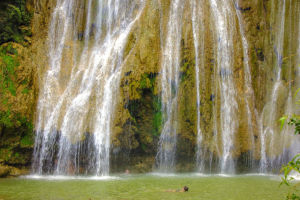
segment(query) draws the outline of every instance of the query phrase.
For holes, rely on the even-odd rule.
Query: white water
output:
[[[298,30],[298,41],[293,41],[293,35],[291,31],[287,32],[289,40],[287,51],[289,52],[290,60],[288,63],[288,80],[287,84],[288,92],[288,97],[286,103],[285,111],[285,115],[290,118],[295,114],[299,114],[299,105],[296,104],[296,101],[299,100],[299,96],[293,90],[292,85],[294,84],[296,85],[296,89],[300,88],[300,84],[294,81],[292,77],[293,71],[293,65],[297,67],[295,78],[298,81],[300,77],[299,70],[300,59],[299,61],[300,49],[300,30]],[[281,148],[283,153],[279,157],[276,164],[281,165],[282,163],[286,163],[292,159],[296,154],[300,153],[300,139],[298,135],[294,135],[294,127],[290,126],[284,126],[283,130],[281,131],[280,138],[282,142]],[[289,10],[287,10],[287,17],[289,20],[287,25],[289,30],[294,26],[292,22],[297,22],[297,20],[300,16],[299,13],[294,14],[293,11],[292,0],[288,0],[286,3]],[[300,10],[300,4],[296,5],[296,9]],[[300,29],[300,21],[298,19],[298,25],[298,29]],[[294,59],[294,55],[298,55]],[[292,45],[297,44],[295,47]],[[298,179],[300,178],[296,176]]]
[[[161,86],[162,92],[161,96],[162,100],[162,106],[163,120],[164,122],[162,131],[160,136],[158,148],[158,152],[156,158],[159,171],[169,172],[172,170],[175,164],[175,159],[177,136],[177,114],[178,96],[179,80],[180,58],[180,46],[182,26],[182,22],[183,2],[180,0],[174,0],[171,4],[167,29],[166,39],[162,47],[163,54],[162,57],[161,80]]]
[[[88,1],[85,32],[82,53],[77,64],[69,66],[63,60],[65,50],[72,47],[65,43],[83,43],[75,40],[73,36],[81,34],[72,24],[76,24],[74,15],[76,14],[75,1],[59,0],[55,9],[49,29],[50,45],[50,53],[49,58],[50,66],[45,76],[42,91],[40,95],[38,104],[37,132],[34,152],[33,173],[41,174],[45,173],[64,174],[82,173],[79,168],[85,168],[86,173],[105,176],[109,173],[110,134],[115,105],[117,101],[121,71],[124,62],[123,53],[131,28],[140,16],[144,5],[144,1],[105,1],[99,0],[93,2],[98,7],[92,7],[92,1]],[[69,75],[64,72],[68,67],[72,68],[69,80],[62,79]],[[88,136],[88,144],[84,144],[80,141]],[[87,155],[88,161],[81,162],[82,158]],[[98,14],[93,15],[94,11]]]
[[[197,146],[196,159],[196,163],[198,166],[200,172],[203,172],[205,167],[204,160],[204,150],[202,146],[203,139],[203,135],[201,130],[200,117],[200,77],[199,75],[201,66],[203,70],[204,64],[204,31],[203,29],[204,25],[202,20],[201,19],[203,14],[201,13],[203,12],[201,8],[202,1],[198,2],[195,0],[191,0],[192,20],[193,34],[195,53],[195,73],[196,83],[195,81],[196,88],[196,92],[197,100],[196,98],[197,108]]]
[[[238,122],[236,118],[236,113],[237,107],[235,86],[233,81],[232,72],[233,61],[232,57],[234,56],[233,43],[233,31],[235,26],[234,17],[232,10],[232,6],[229,1],[222,1],[210,0],[210,5],[211,7],[215,25],[217,45],[217,70],[220,76],[218,80],[218,86],[220,90],[220,99],[221,103],[220,114],[220,121],[222,142],[221,169],[221,173],[234,173],[235,169],[235,165],[232,156],[232,151],[234,147],[233,140],[234,142],[236,128]]]
[[[39,98],[36,128],[37,132],[34,152],[33,173],[40,174],[55,174],[59,175],[83,173],[106,176],[109,172],[110,137],[114,111],[117,101],[122,68],[126,58],[122,57],[128,36],[134,24],[139,18],[143,9],[144,1],[112,0],[105,1],[87,0],[85,5],[75,0],[58,0],[49,29],[49,68],[45,75]],[[200,109],[202,69],[207,66],[204,60],[204,48],[206,44],[204,38],[204,15],[203,6],[205,1],[190,0],[192,31],[195,54],[195,92],[197,107],[197,119],[196,123],[197,139],[196,163],[199,171],[204,172],[205,164],[208,160],[210,170],[215,163],[219,162],[219,168],[217,172],[224,174],[231,174],[235,172],[236,163],[232,154],[234,147],[235,135],[238,125],[237,110],[238,105],[236,92],[237,88],[234,82],[233,71],[235,53],[233,45],[236,29],[235,19],[237,19],[242,43],[244,75],[244,96],[248,126],[249,142],[251,146],[251,151],[249,167],[253,167],[254,157],[253,152],[260,151],[259,172],[265,173],[282,164],[286,158],[292,156],[299,151],[299,139],[291,136],[292,128],[286,128],[280,133],[277,124],[278,104],[281,90],[283,86],[282,57],[284,53],[284,40],[289,30],[285,28],[286,7],[291,0],[280,1],[278,8],[273,5],[273,18],[277,23],[273,27],[275,39],[274,51],[277,55],[277,59],[274,83],[269,90],[270,105],[266,105],[261,114],[256,110],[251,73],[251,64],[250,51],[244,19],[241,10],[235,9],[233,1],[226,0],[222,1],[210,0],[210,5],[215,46],[215,76],[213,93],[221,101],[213,104],[213,116],[214,120],[212,142],[205,141],[204,135],[211,134],[202,132]],[[166,33],[163,33],[163,21],[161,25],[161,45],[162,49],[161,64],[161,88],[162,108],[164,123],[160,138],[156,160],[160,172],[171,172],[175,169],[178,121],[177,117],[178,107],[178,90],[180,86],[179,70],[181,61],[180,54],[183,24],[183,6],[185,2],[181,0],[173,0],[170,6],[169,18],[166,25]],[[285,113],[289,115],[293,113],[294,101],[290,84],[288,90]],[[254,128],[253,123],[258,125],[261,149],[255,149]],[[81,12],[75,18],[76,9],[83,6],[86,10],[86,16]],[[299,65],[300,48],[298,47],[298,59],[294,64]],[[205,153],[212,149],[209,159],[205,157]],[[292,77],[292,66],[291,64],[288,79]],[[82,41],[76,37],[82,33]],[[204,144],[212,145],[207,150]],[[220,157],[218,162],[213,159]],[[275,155],[279,151],[284,153]],[[278,146],[278,141],[283,141]],[[81,25],[84,29],[80,30]]]
[[[243,19],[241,12],[237,9],[236,8],[236,13],[238,18],[240,34],[241,34],[243,48],[243,52],[244,60],[243,58],[244,72],[244,87],[245,85],[244,92],[244,96],[246,107],[248,121],[247,119],[248,125],[249,143],[251,143],[251,151],[249,167],[251,168],[253,167],[253,163],[254,157],[253,159],[253,154],[255,151],[255,145],[253,129],[253,117],[255,114],[253,115],[252,111],[252,109],[254,113],[257,113],[257,111],[255,107],[255,100],[254,93],[252,85],[252,80],[249,61],[249,48],[248,41],[245,34]],[[236,6],[239,7],[239,0],[236,2]]]
[[[283,46],[283,42],[285,30],[285,16],[286,2],[287,1],[283,0],[280,4],[277,21],[280,23],[277,28],[278,32],[276,35],[276,41],[274,49],[277,59],[277,64],[276,69],[277,67],[276,79],[272,91],[270,100],[271,102],[270,107],[270,111],[268,111],[268,116],[267,123],[262,130],[260,134],[261,138],[261,150],[260,171],[262,173],[266,173],[270,164],[269,163],[267,152],[267,141],[269,141],[269,148],[271,153],[273,153],[274,143],[274,139],[278,133],[274,125],[274,121],[276,125],[277,104],[279,92],[282,83],[281,78],[282,66]],[[264,123],[264,118],[262,117],[261,123]],[[274,159],[274,155],[268,155],[273,158],[270,160]],[[264,115],[266,107],[264,108],[263,115]]]

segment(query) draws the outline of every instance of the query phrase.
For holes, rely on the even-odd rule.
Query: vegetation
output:
[[[11,96],[16,96],[16,70],[20,64],[17,59],[18,53],[16,49],[15,49],[10,45],[0,47],[0,95],[1,93],[0,99],[1,103],[7,110],[0,110],[0,127],[7,127],[9,128],[15,126],[20,126],[25,125],[29,131],[32,131],[32,125],[29,120],[19,114],[13,112],[11,108],[13,105],[10,103],[8,103],[8,96],[13,95]],[[28,93],[30,89],[26,88],[21,93]],[[24,81],[23,84],[27,84]]]
[[[162,116],[161,105],[162,107],[161,99],[159,97],[155,97],[153,104],[154,104],[154,109],[155,113],[154,111],[153,126],[153,135],[155,136],[159,136],[161,132],[162,126]]]
[[[20,96],[21,92],[23,96],[30,92],[29,84],[27,79],[22,80],[18,80],[17,72],[19,68],[20,64],[18,60],[20,56],[19,55],[17,49],[13,48],[13,43],[7,43],[0,46],[0,164],[13,164],[11,165],[20,164],[27,164],[30,159],[31,152],[27,150],[32,148],[33,144],[33,125],[30,119],[23,114],[19,112],[15,109],[15,105],[13,100]],[[17,89],[18,87],[24,88],[23,90],[18,92]]]
[[[29,27],[32,14],[28,12],[26,8],[26,4],[25,0],[5,0],[0,2],[0,44],[11,41],[16,42],[21,42],[24,40],[25,36],[31,36],[31,31]]]
[[[299,193],[299,189],[298,188],[300,185],[300,183],[294,184],[296,185],[291,185],[292,180],[294,180],[294,178],[290,176],[291,172],[295,172],[298,174],[300,174],[300,154],[297,154],[288,164],[282,167],[282,171],[284,172],[284,176],[282,179],[281,185],[284,184],[288,186],[292,186],[290,191],[286,198],[288,200],[300,200],[300,196],[296,193]]]
[[[13,126],[11,108],[12,105],[8,104],[8,99],[7,97],[8,93],[14,96],[16,96],[16,88],[14,82],[15,74],[15,70],[19,65],[19,64],[15,57],[17,53],[14,48],[11,47],[11,45],[9,45],[5,47],[0,47],[0,58],[2,62],[1,63],[0,84],[0,92],[1,96],[0,99],[2,104],[7,108],[6,111],[1,111],[0,114],[0,126],[11,127]]]
[[[290,176],[292,172],[293,173],[300,174],[300,154],[297,154],[288,164],[283,166],[281,170],[284,174],[284,176],[282,179],[281,185],[284,184],[288,186],[291,186],[290,192],[288,194],[286,198],[286,200],[300,200],[299,192],[300,190],[298,189],[300,185],[300,183],[299,183],[292,185],[292,180],[293,182],[294,178]],[[294,134],[296,135],[300,135],[300,117],[296,115],[295,115],[289,120],[288,125],[296,127],[295,128]],[[287,118],[286,116],[285,116],[280,119],[281,123],[281,128],[282,128]],[[297,104],[299,104],[300,101],[298,100]],[[297,90],[296,95],[299,91],[299,88],[298,91]]]

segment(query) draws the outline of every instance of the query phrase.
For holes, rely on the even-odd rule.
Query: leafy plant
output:
[[[299,191],[298,189],[300,185],[300,183],[298,183],[294,185],[292,185],[292,181],[295,179],[291,176],[290,176],[292,172],[294,172],[298,174],[300,174],[300,154],[297,154],[290,162],[282,167],[281,172],[285,173],[284,174],[284,177],[282,177],[282,181],[280,185],[284,185],[291,186],[290,192],[289,193],[286,198],[286,200],[300,200]],[[293,126],[295,126],[295,133],[296,135],[300,135],[300,123],[299,116],[294,116],[289,120],[288,125]],[[281,123],[281,128],[282,128],[287,118],[286,116],[285,116],[280,119]]]
[[[300,154],[297,154],[288,164],[282,167],[281,171],[284,172],[284,177],[282,179],[281,185],[284,184],[288,186],[290,186],[292,180],[294,180],[294,178],[289,176],[292,171],[294,171],[298,173],[300,173]]]
[[[290,117],[290,122],[289,120],[288,125],[293,126],[295,126],[295,130],[294,134],[297,135],[299,135],[300,133],[300,121],[299,116],[294,115],[291,119]],[[285,123],[288,118],[287,116],[282,116],[284,117],[281,117],[279,121],[280,121],[280,128],[282,129]]]
[[[286,200],[300,200],[299,191],[299,189],[300,183],[298,183],[293,185],[291,184],[294,179],[292,176],[290,176],[293,171],[299,175],[300,173],[300,153],[296,155],[295,155],[291,161],[287,164],[283,166],[282,167],[281,172],[285,173],[283,178],[282,176],[282,181],[280,185],[284,185],[291,186],[290,192],[288,194],[286,198]],[[289,119],[288,123],[286,123],[290,126],[294,126],[295,127],[294,134],[296,135],[300,135],[300,116],[296,115],[293,115],[290,119],[286,116],[281,117],[279,121],[281,122],[280,128],[282,129],[286,121]],[[295,99],[298,94],[300,90],[300,87],[295,93]],[[300,100],[297,100],[296,104],[300,104]]]
[[[32,14],[27,11],[26,8],[25,4],[26,4],[25,0],[19,0],[17,1],[8,1],[0,2],[0,16],[1,20],[0,27],[0,44],[11,41],[18,42],[24,41],[23,40],[25,35],[26,36],[30,36],[31,32],[29,27],[25,28],[25,27],[30,25],[31,17],[32,19]]]
[[[291,176],[290,176],[292,172],[297,172],[295,173],[300,174],[300,154],[297,154],[288,164],[283,166],[281,170],[284,174],[284,177],[282,177],[282,181],[281,181],[280,185],[286,185],[290,187],[290,190],[286,198],[286,200],[300,200],[299,191],[299,189],[300,183],[299,183],[292,185],[292,181],[295,179]]]

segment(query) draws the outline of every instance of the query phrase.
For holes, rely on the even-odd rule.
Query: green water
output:
[[[32,179],[26,178],[0,179],[0,200],[91,200],[108,200],[112,199],[123,200],[140,200],[144,199],[155,200],[172,200],[181,199],[225,200],[283,200],[288,192],[286,186],[279,187],[280,178],[273,176],[243,176],[227,177],[213,176],[203,177],[192,174],[190,175],[184,175],[165,177],[150,175],[128,175],[130,176],[121,175],[114,179],[103,180],[83,179],[64,179],[60,180],[54,179]],[[169,189],[178,189],[185,185],[189,186],[189,191],[184,193],[179,193],[165,192]]]

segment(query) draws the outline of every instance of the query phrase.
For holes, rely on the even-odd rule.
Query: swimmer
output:
[[[166,192],[188,192],[189,188],[186,186],[183,187],[183,188],[175,190],[169,189],[171,190],[166,190]]]

